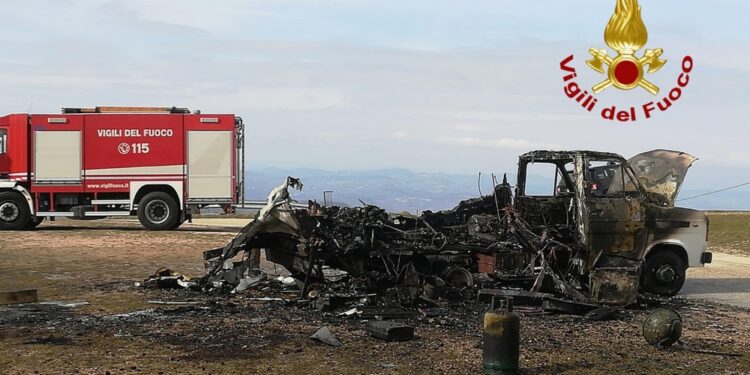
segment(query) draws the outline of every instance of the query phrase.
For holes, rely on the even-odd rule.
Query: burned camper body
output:
[[[265,249],[268,260],[282,265],[300,280],[322,280],[321,265],[345,271],[353,277],[371,277],[376,284],[392,284],[403,283],[412,269],[418,274],[420,286],[424,276],[437,276],[466,287],[474,285],[470,275],[477,272],[475,254],[492,252],[496,242],[498,206],[494,195],[462,202],[455,210],[435,213],[427,212],[419,217],[402,214],[389,214],[379,207],[368,205],[356,208],[323,207],[311,201],[307,210],[293,210],[285,185],[294,186],[286,183],[272,193],[266,206],[249,225],[244,228],[233,241],[223,248],[207,251],[204,256],[209,266],[206,282],[212,285],[231,284],[237,269],[247,270],[246,261],[232,263],[231,259],[241,252],[248,254],[257,249]],[[509,185],[498,185],[498,197],[503,207],[509,205],[511,195]],[[493,212],[492,219],[481,219],[486,212]]]
[[[451,211],[425,212],[421,215],[390,214],[372,204],[356,208],[324,207],[310,201],[308,209],[293,209],[288,189],[303,187],[299,180],[291,177],[269,195],[268,203],[244,229],[225,247],[204,252],[209,272],[203,280],[204,288],[231,287],[235,292],[252,285],[260,277],[254,265],[259,249],[264,249],[268,260],[282,265],[304,284],[303,296],[311,282],[324,281],[323,266],[345,271],[348,277],[367,280],[364,284],[378,292],[392,287],[411,290],[411,296],[405,300],[413,303],[418,289],[433,289],[442,283],[461,288],[474,286],[472,274],[485,273],[516,287],[521,286],[536,292],[552,293],[570,300],[613,305],[627,305],[635,300],[643,279],[654,292],[671,295],[681,287],[689,260],[675,246],[674,235],[682,230],[700,234],[701,219],[705,226],[705,217],[695,211],[670,207],[682,178],[667,161],[649,169],[647,158],[640,158],[639,172],[634,171],[626,160],[614,154],[583,151],[563,152],[537,151],[521,156],[515,197],[507,180],[497,186],[492,194],[462,202]],[[540,194],[527,183],[533,166],[547,165],[555,182]],[[654,193],[641,185],[638,173],[655,172],[654,169],[670,169],[669,176],[661,179],[670,187]],[[647,251],[661,254],[656,265],[648,263]],[[678,153],[685,172],[694,159]],[[692,244],[705,251],[705,243]],[[244,254],[242,260],[234,261],[238,254]]]

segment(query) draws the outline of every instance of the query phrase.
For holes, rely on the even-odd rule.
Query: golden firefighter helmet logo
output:
[[[663,49],[646,49],[642,57],[638,58],[635,54],[646,45],[648,38],[648,31],[641,17],[641,8],[636,0],[617,0],[614,14],[605,28],[604,38],[607,45],[618,52],[617,56],[613,58],[609,56],[607,49],[590,48],[593,59],[587,61],[588,66],[600,73],[605,74],[604,65],[608,65],[607,79],[593,87],[594,93],[598,93],[611,86],[624,90],[629,90],[639,86],[655,95],[659,92],[659,88],[644,78],[646,67],[649,74],[656,72],[665,65],[667,61],[660,58],[663,53]]]

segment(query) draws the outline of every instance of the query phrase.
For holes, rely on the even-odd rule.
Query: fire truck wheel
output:
[[[25,228],[31,220],[31,214],[26,200],[18,193],[10,191],[0,192],[0,230],[20,230]]]
[[[168,194],[164,192],[152,192],[147,194],[140,200],[138,208],[138,217],[141,224],[146,228],[150,230],[170,230],[175,228],[180,219],[180,214],[178,206],[175,200]]]
[[[665,250],[660,250],[648,256],[644,265],[643,283],[642,288],[644,291],[668,297],[676,295],[681,289],[685,282],[686,270],[687,266],[680,256],[673,251]]]
[[[177,220],[175,224],[171,229],[174,230],[178,229],[185,221],[179,220]]]
[[[34,229],[43,222],[45,218],[43,217],[34,217],[36,218],[32,218],[25,227],[24,229],[27,230],[32,230]]]

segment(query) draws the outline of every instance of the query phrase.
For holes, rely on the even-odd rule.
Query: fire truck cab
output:
[[[33,229],[46,218],[64,217],[82,219],[136,215],[143,226],[151,230],[173,230],[209,204],[230,207],[244,197],[244,128],[242,119],[231,114],[203,114],[182,108],[110,107],[63,108],[62,114],[12,114],[0,117],[0,230]]]

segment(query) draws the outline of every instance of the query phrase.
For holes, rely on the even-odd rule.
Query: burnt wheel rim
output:
[[[7,222],[9,223],[15,221],[19,216],[20,210],[16,203],[7,201],[0,203],[0,218],[3,222]]]
[[[677,274],[675,270],[672,265],[668,264],[663,264],[656,269],[655,274],[658,281],[665,284],[669,284],[673,282],[677,279]]]
[[[164,201],[160,200],[154,200],[146,204],[145,208],[147,217],[150,222],[154,224],[163,224],[168,220],[170,212],[169,206]]]

